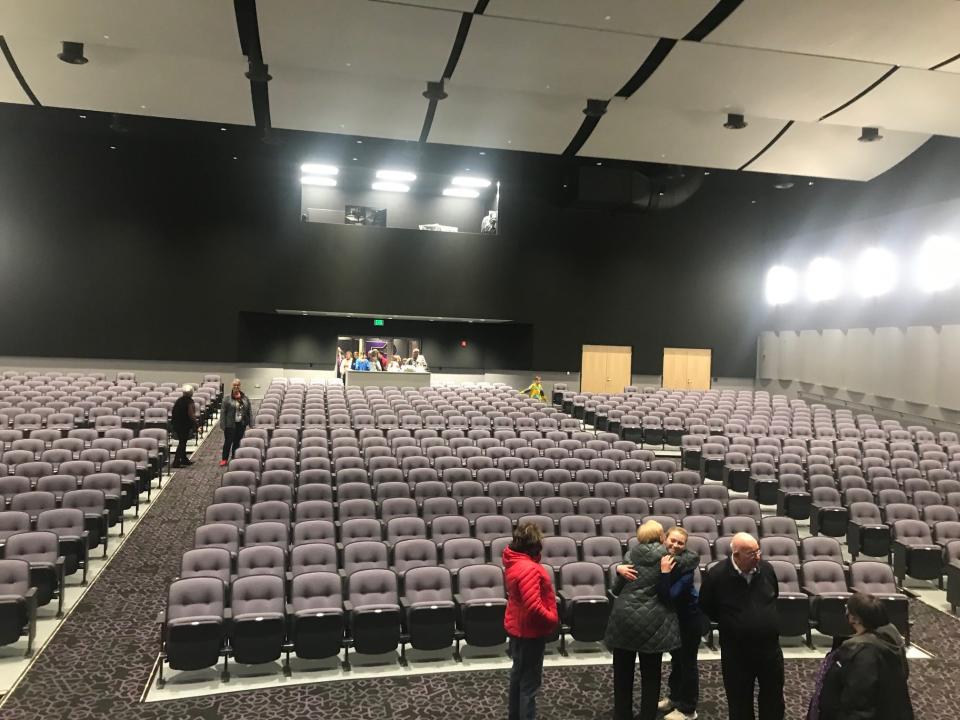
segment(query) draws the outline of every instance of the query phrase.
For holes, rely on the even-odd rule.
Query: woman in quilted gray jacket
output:
[[[676,557],[669,555],[664,545],[664,529],[655,521],[647,521],[637,531],[638,543],[626,553],[624,564],[618,567],[618,577],[612,591],[617,595],[609,620],[604,642],[613,654],[614,686],[614,720],[633,720],[633,689],[636,658],[640,657],[641,693],[639,720],[655,720],[661,687],[661,655],[680,646],[679,624],[674,607],[657,593],[658,582],[662,572],[669,573],[676,566],[696,565],[696,557],[690,552]]]

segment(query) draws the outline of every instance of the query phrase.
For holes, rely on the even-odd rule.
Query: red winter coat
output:
[[[503,553],[503,563],[506,573],[506,585],[508,602],[505,616],[504,625],[508,635],[521,638],[538,638],[548,636],[556,629],[559,619],[554,589],[546,570],[539,562],[540,558],[514,551],[507,547]]]

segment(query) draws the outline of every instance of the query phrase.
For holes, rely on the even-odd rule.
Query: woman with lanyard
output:
[[[239,379],[233,381],[230,397],[224,399],[221,410],[220,425],[224,433],[224,442],[222,452],[222,458],[219,464],[222,467],[227,465],[230,457],[238,448],[246,428],[252,424],[252,414],[250,401],[240,388],[240,382]]]

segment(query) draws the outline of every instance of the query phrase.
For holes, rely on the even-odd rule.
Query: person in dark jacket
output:
[[[658,590],[661,597],[673,604],[678,618],[680,634],[680,647],[671,650],[671,669],[668,683],[669,697],[658,704],[658,711],[667,713],[663,720],[696,720],[699,695],[699,676],[697,660],[701,638],[704,633],[702,614],[699,607],[698,592],[694,584],[694,574],[699,558],[686,548],[688,532],[680,527],[672,527],[666,533],[666,547],[671,556],[678,557],[669,573],[661,573]]]
[[[783,720],[785,713],[783,655],[779,643],[777,603],[778,581],[773,567],[761,559],[758,541],[747,533],[738,533],[731,540],[731,556],[715,565],[705,574],[700,592],[700,608],[719,625],[722,673],[728,705],[729,720],[754,720],[754,685],[758,686],[759,720]]]
[[[903,639],[897,629],[889,623],[883,603],[871,594],[855,592],[847,602],[847,617],[856,634],[844,642],[836,652],[824,678],[818,704],[818,720],[913,720],[914,716],[907,683],[909,671]]]
[[[655,521],[647,521],[637,531],[638,544],[627,552],[624,563],[617,568],[618,577],[612,589],[616,596],[607,626],[604,642],[613,655],[614,689],[614,720],[633,720],[633,691],[636,660],[639,654],[641,679],[640,720],[655,720],[660,691],[662,653],[681,646],[678,618],[672,604],[658,593],[661,575],[670,573],[679,559],[669,555],[663,543],[665,538],[662,526]]]
[[[223,401],[220,417],[220,425],[224,434],[224,441],[220,466],[226,466],[230,457],[238,447],[247,427],[252,424],[252,408],[249,398],[242,392],[240,381],[236,379],[233,383],[230,396]]]
[[[545,640],[556,631],[559,619],[554,588],[545,568],[540,563],[543,534],[533,523],[522,523],[515,529],[511,544],[504,550],[502,557],[506,575],[507,605],[504,623],[509,639],[509,650],[513,663],[510,678],[508,720],[533,720],[536,716],[536,695],[541,685]]]
[[[197,430],[196,405],[192,398],[193,387],[187,384],[182,387],[182,395],[175,402],[171,411],[171,422],[178,439],[178,444],[172,466],[177,468],[194,464],[187,458],[186,447],[189,437]]]

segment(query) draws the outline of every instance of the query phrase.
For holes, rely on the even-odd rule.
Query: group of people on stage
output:
[[[335,367],[338,379],[345,377],[347,370],[377,372],[402,372],[406,371],[427,372],[429,368],[425,356],[416,348],[412,350],[411,357],[405,359],[398,355],[389,356],[376,348],[371,350],[364,355],[359,352],[355,355],[351,350],[344,351],[338,346]]]
[[[615,597],[603,642],[613,654],[614,720],[653,720],[662,712],[665,720],[696,720],[699,695],[698,649],[713,620],[719,628],[722,674],[729,720],[755,720],[754,691],[758,687],[757,707],[760,720],[784,720],[784,657],[779,642],[777,606],[778,584],[774,568],[761,558],[757,539],[744,532],[733,537],[730,556],[705,572],[699,594],[693,580],[699,557],[686,549],[687,531],[677,526],[665,531],[657,521],[647,521],[637,530],[637,541],[616,569]],[[838,639],[821,666],[809,705],[807,720],[910,720],[914,717],[907,685],[908,669],[903,639],[887,618],[883,603],[872,595],[857,592],[847,602],[847,616],[854,635]],[[505,622],[513,662],[508,701],[510,720],[531,720],[536,717],[536,695],[540,687],[546,638],[556,633],[559,617],[553,585],[540,560],[543,534],[535,524],[522,522],[515,530],[512,541],[503,554],[508,600]],[[667,697],[661,699],[661,662],[664,651],[672,654]],[[640,712],[633,713],[634,677],[638,657],[640,669]]]

